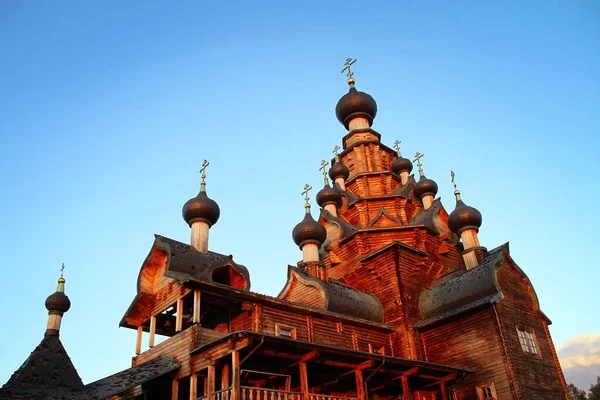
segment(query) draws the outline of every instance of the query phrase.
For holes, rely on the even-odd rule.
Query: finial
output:
[[[308,195],[309,191],[313,189],[312,188],[310,185],[306,184],[305,184],[303,192],[300,194],[304,195],[305,205],[306,213],[310,213],[310,205],[309,201],[310,199]]]
[[[335,156],[335,160],[338,161],[340,160],[338,152],[341,148],[337,145],[336,145],[333,150],[333,152]]]
[[[205,158],[202,164],[202,168],[200,169],[201,179],[201,191],[205,191],[206,181],[205,183],[206,173],[206,169],[209,165],[209,163]]]
[[[397,140],[396,140],[393,147],[397,152],[397,156],[400,157],[401,157],[400,146],[401,141]]]
[[[344,64],[345,66],[341,71],[341,73],[343,73],[347,70],[346,76],[348,77],[347,83],[352,87],[354,86],[355,82],[354,78],[353,77],[354,73],[350,71],[352,70],[350,68],[357,60],[358,59],[347,58]]]
[[[420,160],[420,159],[425,156],[419,152],[416,152],[415,156],[415,160],[412,162],[416,162],[419,169],[419,172],[420,176],[423,176],[423,173],[422,164]]]
[[[454,171],[451,170],[451,181],[453,185],[455,190],[454,192],[457,201],[461,200],[460,193],[460,192],[457,188],[456,182],[455,179],[455,175]]]
[[[64,285],[66,281],[65,282],[64,276],[64,272],[65,266],[63,262],[60,270],[61,274],[59,280],[58,278],[58,283],[57,292],[64,292]]]
[[[321,165],[322,166],[318,169],[323,172],[322,173],[324,178],[324,184],[326,185],[330,184],[329,183],[327,176],[327,171],[326,169],[328,164],[326,160],[322,160]]]

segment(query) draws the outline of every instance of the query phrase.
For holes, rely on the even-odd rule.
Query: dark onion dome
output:
[[[65,293],[57,290],[56,292],[52,294],[47,298],[45,302],[45,306],[50,313],[60,314],[61,315],[66,312],[70,309],[71,303],[69,299]]]
[[[366,118],[371,126],[377,113],[377,105],[373,97],[366,93],[357,91],[355,87],[351,86],[348,93],[341,97],[336,106],[336,115],[338,120],[349,130],[349,123],[353,118],[360,117]]]
[[[307,211],[303,220],[293,228],[292,236],[294,241],[301,249],[306,243],[316,243],[319,248],[326,239],[327,235],[326,229],[319,223],[313,219],[309,211]]]
[[[334,182],[337,178],[341,177],[345,180],[349,177],[350,173],[349,169],[339,161],[336,161],[333,165],[329,170],[329,176]]]
[[[399,174],[403,171],[408,171],[410,174],[411,170],[412,172],[413,166],[412,162],[408,159],[400,156],[394,162],[392,166],[392,171],[397,174]]]
[[[183,219],[190,225],[195,221],[201,221],[205,222],[210,226],[214,225],[218,220],[220,215],[220,208],[216,202],[208,197],[205,191],[201,190],[199,194],[185,203],[182,210]]]
[[[477,232],[482,223],[482,214],[475,208],[467,205],[460,199],[460,195],[458,194],[455,208],[449,216],[448,219],[448,226],[453,232],[459,235],[463,231],[467,229],[475,229]]]
[[[436,182],[432,180],[425,177],[425,175],[421,175],[420,179],[415,185],[413,189],[413,193],[418,199],[422,199],[423,196],[430,194],[435,197],[438,191],[438,186]]]
[[[336,205],[336,207],[340,207],[342,204],[342,199],[340,191],[336,188],[332,188],[329,184],[326,184],[323,189],[318,192],[316,196],[316,200],[319,206],[323,207],[327,204],[331,203]]]

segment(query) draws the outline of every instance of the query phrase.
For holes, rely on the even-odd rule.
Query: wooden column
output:
[[[446,383],[443,379],[441,382],[440,380],[440,385],[442,400],[449,400],[446,385]]]
[[[212,396],[215,390],[215,366],[211,364],[208,368],[208,376],[207,380],[208,380],[206,397],[207,395],[207,400],[212,400]]]
[[[221,389],[225,389],[229,387],[229,364],[225,364],[222,368],[221,373]],[[222,400],[229,400],[229,393],[223,391],[223,395]]]
[[[171,400],[178,400],[179,388],[179,380],[176,378],[175,377],[172,381]]]
[[[141,354],[141,350],[142,338],[143,328],[142,326],[138,326],[137,331],[136,351],[136,355],[137,355]]]
[[[149,346],[151,349],[154,345],[155,339],[156,321],[156,317],[154,316],[153,315],[150,319],[150,323],[149,342]]]
[[[182,326],[183,318],[182,320],[183,308],[183,298],[181,298],[177,300],[177,307],[176,314],[177,312],[176,323],[176,329],[175,327],[176,332],[180,332],[182,330]]]
[[[300,381],[301,391],[303,396],[303,400],[309,400],[308,384],[307,371],[306,363],[301,361],[300,363],[299,361]]]
[[[410,389],[408,383],[408,377],[406,376],[402,376],[401,378],[403,394],[402,400],[410,400],[411,398]]]
[[[194,292],[193,307],[193,323],[200,323],[200,315],[201,297],[201,293],[199,290],[195,290]]]
[[[232,373],[232,381],[231,400],[241,400],[240,375],[240,367],[239,369],[240,356],[238,351],[234,350],[231,355],[232,355],[231,365]]]
[[[355,370],[356,382],[357,398],[360,400],[364,400],[365,398],[365,387],[363,379],[362,370]]]
[[[190,391],[189,389],[190,396],[190,400],[196,400],[198,396],[197,395],[197,389],[198,375],[193,373],[190,377]]]

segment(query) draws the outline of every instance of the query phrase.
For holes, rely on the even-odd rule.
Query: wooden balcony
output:
[[[271,389],[246,386],[241,386],[241,400],[305,400],[305,395],[301,392]],[[232,387],[214,391],[210,396],[202,396],[197,398],[197,400],[232,400]],[[309,400],[359,400],[354,397],[337,396],[309,393],[306,397]]]

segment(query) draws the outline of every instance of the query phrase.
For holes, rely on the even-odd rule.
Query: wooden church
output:
[[[483,220],[480,211],[464,203],[457,189],[454,209],[449,213],[437,198],[438,184],[424,175],[419,154],[411,161],[381,142],[381,135],[370,127],[377,113],[376,101],[368,94],[357,90],[347,61],[349,91],[337,103],[336,116],[348,131],[335,158],[323,165],[324,185],[315,196],[320,209],[315,220],[309,204],[309,186],[305,188],[307,213],[291,233],[304,258],[295,266],[288,267],[286,284],[276,298],[251,291],[249,270],[229,256],[209,251],[209,229],[219,220],[219,205],[208,197],[203,173],[200,193],[183,205],[183,218],[192,230],[190,244],[157,235],[140,269],[135,296],[121,319],[120,326],[137,330],[136,354],[130,368],[84,386],[59,339],[60,320],[70,305],[62,276],[57,291],[48,298],[49,322],[43,341],[0,390],[1,399],[340,400],[442,399],[472,400],[497,399],[569,399],[567,388],[548,328],[551,322],[541,310],[537,296],[525,272],[511,259],[508,243],[489,250],[480,245],[477,234]],[[155,346],[155,334],[169,337]],[[149,349],[142,352],[142,340],[148,340]],[[419,176],[410,175],[416,161]]]

